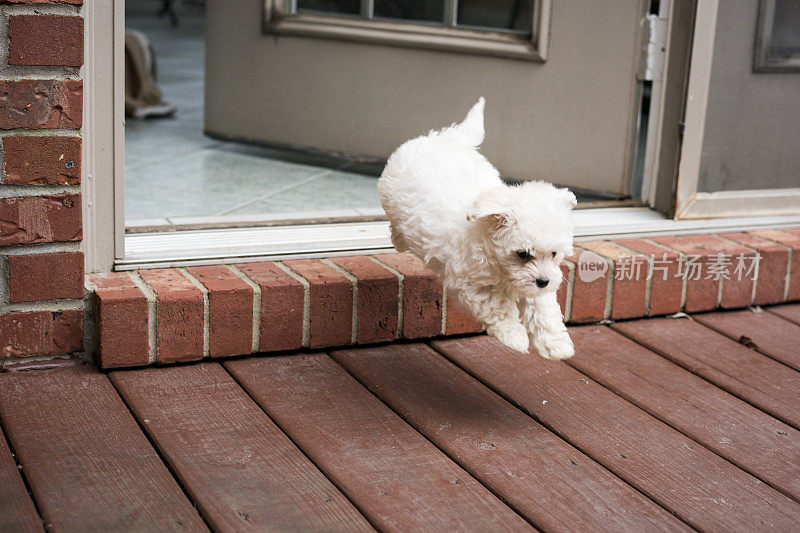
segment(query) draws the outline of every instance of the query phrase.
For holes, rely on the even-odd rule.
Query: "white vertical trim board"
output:
[[[114,169],[113,178],[114,232],[114,242],[115,258],[119,259],[125,257],[124,184],[124,164],[125,116],[124,112],[125,90],[125,0],[114,0],[113,69],[113,147]]]
[[[658,168],[657,148],[661,142],[661,122],[663,118],[665,104],[663,94],[664,71],[670,58],[670,46],[665,42],[663,59],[661,63],[661,70],[654,74],[652,81],[650,106],[644,159],[641,198],[651,206],[655,204],[655,193],[654,178],[657,174]],[[674,22],[668,18],[671,0],[660,0],[658,18],[666,21],[666,39],[671,33],[671,26]]]
[[[713,60],[719,0],[698,0],[696,15],[688,86],[683,135],[676,196],[676,218],[683,218],[686,208],[693,200],[697,192],[709,91]]]
[[[124,256],[124,224],[120,226],[121,214],[115,213],[115,207],[122,199],[117,200],[115,195],[119,187],[115,149],[114,137],[120,126],[115,125],[116,114],[124,111],[124,43],[120,39],[124,39],[124,0],[102,1],[96,0],[83,3],[85,31],[83,78],[84,96],[83,112],[82,181],[83,247],[87,272],[101,272],[113,270],[114,261]]]

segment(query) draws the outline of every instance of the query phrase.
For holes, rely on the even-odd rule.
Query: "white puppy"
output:
[[[390,221],[392,242],[398,251],[411,251],[441,278],[449,296],[484,326],[488,333],[515,350],[527,352],[530,344],[546,359],[563,359],[574,355],[573,344],[567,332],[555,294],[563,278],[559,266],[565,255],[572,255],[573,231],[570,211],[577,203],[573,193],[544,182],[528,182],[514,187],[504,184],[495,168],[477,149],[484,139],[483,110],[485,100],[481,97],[462,123],[410,140],[398,148],[389,159],[378,184],[382,205]]]

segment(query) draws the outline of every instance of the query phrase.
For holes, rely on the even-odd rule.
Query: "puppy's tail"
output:
[[[456,124],[444,130],[442,134],[449,137],[457,139],[471,146],[476,147],[480,146],[484,139],[484,111],[485,99],[481,96],[477,103],[473,106],[464,119],[460,124]]]

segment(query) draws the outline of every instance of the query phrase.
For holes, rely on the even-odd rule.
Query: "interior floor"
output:
[[[166,101],[177,106],[177,112],[170,118],[126,119],[125,208],[126,226],[159,226],[185,223],[188,216],[191,223],[213,225],[235,219],[249,218],[260,219],[366,216],[382,214],[373,169],[320,156],[281,153],[279,150],[210,138],[204,134],[204,20],[202,10],[182,2],[174,2],[179,23],[172,27],[168,18],[156,16],[161,3],[151,0],[126,0],[126,27],[139,30],[149,38],[156,55],[158,83]]]

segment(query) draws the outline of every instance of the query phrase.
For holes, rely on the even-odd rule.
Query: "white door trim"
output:
[[[661,141],[661,123],[663,119],[665,105],[663,88],[664,74],[669,57],[670,49],[668,43],[664,42],[664,55],[661,61],[660,67],[653,75],[651,82],[650,108],[646,138],[641,195],[642,200],[648,205],[655,206],[655,177],[658,171],[657,147]],[[648,55],[651,46],[660,44],[661,39],[671,35],[671,25],[675,22],[669,16],[671,0],[662,0],[659,5],[658,19],[664,22],[664,36],[649,34]]]
[[[678,213],[677,217],[681,219],[695,219],[702,218],[771,215],[793,215],[800,214],[800,188],[790,188],[786,189],[762,189],[713,192],[715,193],[695,192]]]
[[[692,202],[697,190],[710,82],[719,0],[699,0],[697,5],[685,115],[685,122],[678,176],[676,206],[676,217],[682,218],[685,208]]]
[[[83,204],[84,222],[84,244],[88,272],[193,264],[274,259],[290,257],[316,257],[391,250],[386,222],[250,228],[124,235],[124,0],[88,0],[84,5],[87,31],[85,48],[84,87],[85,92]],[[697,184],[713,51],[714,31],[719,0],[699,0],[693,57],[690,73],[687,118],[678,183],[678,220],[670,220],[651,210],[631,208],[576,210],[577,240],[670,234],[742,230],[764,227],[800,226],[800,189],[785,189],[697,193]],[[684,220],[731,216],[717,220]]]
[[[276,260],[305,257],[330,257],[338,255],[392,252],[388,221],[372,222],[262,227],[138,234],[126,235],[127,256],[116,263],[116,270],[128,270],[142,268],[162,268],[191,265]],[[622,207],[616,208],[575,210],[576,241],[616,238],[647,237],[663,235],[741,231],[761,228],[800,227],[800,216],[790,216],[721,218],[710,220],[673,220],[647,208]]]
[[[689,78],[684,131],[678,177],[676,197],[676,219],[750,216],[793,215],[800,214],[800,188],[739,190],[735,191],[697,192],[698,186],[713,59],[719,0],[698,0]]]
[[[83,229],[83,246],[86,272],[99,272],[112,270],[115,259],[124,257],[124,177],[124,0],[88,0],[84,3],[85,33],[83,79],[84,98],[82,199]]]

